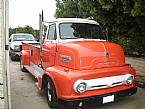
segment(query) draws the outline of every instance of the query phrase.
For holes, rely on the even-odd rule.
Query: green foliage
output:
[[[145,40],[145,39],[140,38],[134,39],[136,38],[129,38],[125,36],[121,36],[116,34],[117,35],[111,35],[111,39],[110,40],[121,45],[124,49],[125,53],[129,55],[136,55],[141,56],[144,52],[145,54],[145,48],[144,50],[145,46],[145,42],[144,44]]]
[[[55,16],[58,18],[61,17],[61,18],[65,17],[65,18],[69,17],[74,18],[72,17],[84,18],[89,17],[88,12],[89,14],[88,10],[85,9],[85,5],[82,0],[80,3],[80,0],[56,0],[57,4],[56,2],[56,7],[57,7]]]
[[[131,13],[133,16],[142,16],[143,15],[144,17],[145,13],[145,0],[136,0],[136,1],[132,10]]]
[[[39,30],[34,30],[33,28],[29,26],[27,26],[23,27],[11,28],[9,28],[9,37],[11,34],[18,33],[26,33],[31,34],[37,39],[39,39]]]
[[[12,34],[16,33],[16,28],[11,28],[10,26],[9,31],[9,38],[11,35]]]
[[[145,27],[145,0],[56,0],[57,4],[56,3],[57,8],[56,11],[56,15],[55,15],[57,18],[62,17],[72,17],[89,18],[93,19],[100,23],[100,24],[105,31],[106,27],[109,31],[110,36],[113,41],[117,41],[117,43],[120,43],[125,48],[126,52],[130,53],[132,52],[136,52],[141,53],[139,54],[145,53]]]

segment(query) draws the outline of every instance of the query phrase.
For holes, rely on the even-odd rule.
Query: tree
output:
[[[15,28],[11,28],[10,26],[9,31],[9,38],[11,35],[12,34],[16,33],[16,29]]]
[[[74,18],[72,17],[84,18],[89,17],[88,13],[90,12],[88,12],[84,9],[84,5],[80,4],[83,3],[79,1],[81,0],[56,0],[57,4],[56,2],[56,7],[57,7],[55,16],[58,18],[61,17],[62,18],[63,17],[67,18],[68,17]]]
[[[11,29],[13,28],[9,28],[9,37],[11,34],[18,33],[26,33],[31,34],[37,39],[39,39],[39,30],[35,30],[30,26],[26,25],[28,26],[23,27],[19,27],[15,28]]]

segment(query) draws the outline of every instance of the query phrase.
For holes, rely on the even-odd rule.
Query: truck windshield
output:
[[[101,30],[99,25],[86,23],[61,23],[59,27],[60,29],[60,38],[63,39],[75,39],[79,38],[90,39],[101,39],[105,40],[106,39]]]
[[[35,40],[33,36],[29,35],[14,35],[13,37],[13,41],[34,41]]]

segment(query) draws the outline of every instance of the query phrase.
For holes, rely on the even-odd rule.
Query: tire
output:
[[[16,58],[14,56],[10,55],[12,61],[16,61]]]
[[[16,61],[20,61],[20,56],[16,56],[15,59]]]
[[[15,56],[12,55],[11,50],[9,51],[9,55],[12,61],[15,61],[16,60]]]
[[[23,65],[22,64],[22,57],[20,55],[20,68],[22,72],[26,72],[27,71]]]
[[[46,85],[45,86],[47,99],[48,105],[52,108],[57,108],[58,106],[58,101],[56,93],[56,90],[54,85],[51,79],[47,77],[46,80]]]

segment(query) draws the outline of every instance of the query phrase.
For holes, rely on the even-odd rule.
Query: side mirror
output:
[[[45,40],[45,35],[42,34],[40,37],[40,43],[43,44]]]
[[[11,39],[9,37],[9,42],[11,42]]]

